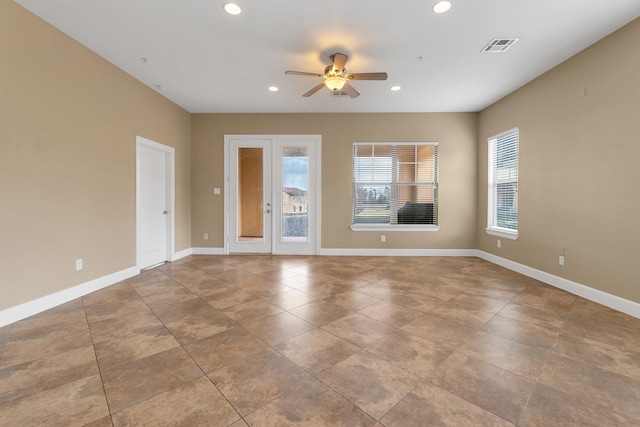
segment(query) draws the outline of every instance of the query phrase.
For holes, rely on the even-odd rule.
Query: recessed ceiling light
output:
[[[433,7],[433,11],[436,13],[443,13],[447,11],[451,8],[451,2],[447,0],[439,0]]]
[[[239,15],[241,12],[241,7],[234,3],[227,3],[224,5],[224,9],[228,14],[235,15]]]
[[[279,89],[280,88],[273,86],[271,86],[267,89],[272,92],[277,92]]]
[[[397,86],[392,86],[391,89],[393,91],[397,91],[401,90],[401,86],[395,85]]]

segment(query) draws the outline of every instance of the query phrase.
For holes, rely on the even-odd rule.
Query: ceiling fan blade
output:
[[[336,54],[330,56],[333,62],[333,71],[337,73],[341,73],[344,71],[345,65],[348,59],[348,55],[341,53],[334,53]]]
[[[322,77],[322,74],[306,72],[296,71],[285,71],[285,74],[294,75],[308,76],[317,77]]]
[[[386,72],[376,72],[374,73],[357,73],[349,74],[345,77],[349,80],[387,80],[387,76],[388,77]]]
[[[345,84],[342,89],[350,98],[355,98],[359,96],[361,94],[354,88],[349,83],[345,83]]]
[[[316,86],[301,96],[305,97],[309,97],[317,92],[325,86],[325,82],[322,82],[322,83]]]

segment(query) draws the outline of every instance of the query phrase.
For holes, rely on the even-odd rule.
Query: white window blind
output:
[[[488,139],[488,212],[487,231],[496,231],[517,234],[518,230],[518,172],[519,150],[519,130],[516,128]]]
[[[354,143],[353,150],[353,211],[352,224],[386,224],[390,225],[437,224],[437,143]]]

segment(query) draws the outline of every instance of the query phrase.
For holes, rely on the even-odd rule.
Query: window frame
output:
[[[519,184],[519,147],[520,137],[519,128],[517,127],[487,138],[487,163],[488,167],[487,174],[487,225],[485,229],[487,234],[513,240],[517,240],[519,236],[519,206],[518,202]],[[498,150],[493,148],[499,139],[512,134],[516,134],[516,146],[517,150],[516,159],[516,179],[512,178],[499,180],[494,180],[496,164],[496,160],[494,154]],[[515,184],[516,190],[514,195],[516,208],[516,213],[518,217],[516,229],[497,226],[498,208],[494,196],[496,189],[499,184]]]
[[[438,224],[438,195],[439,155],[439,142],[354,142],[352,145],[352,178],[351,183],[352,189],[351,202],[352,208],[350,229],[354,231],[437,231],[441,228]],[[433,187],[435,194],[434,200],[436,224],[404,224],[382,223],[378,224],[374,223],[354,223],[355,191],[355,147],[359,145],[364,146],[431,146],[435,147],[434,163],[434,178]],[[397,171],[400,163],[396,157],[391,167],[392,173],[392,181],[388,184],[403,185],[393,173]],[[395,206],[395,214],[397,214],[397,193],[390,196],[396,200],[390,200],[390,204]]]

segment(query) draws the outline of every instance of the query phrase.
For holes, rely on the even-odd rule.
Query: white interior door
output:
[[[136,167],[137,183],[136,187],[137,245],[137,265],[140,270],[169,260],[169,216],[170,164],[171,151],[166,147],[143,138],[137,137],[136,144]]]
[[[319,194],[320,172],[319,164],[321,139],[319,135],[276,135],[272,136],[225,136],[225,144],[228,150],[226,165],[228,187],[225,192],[225,201],[228,214],[225,223],[226,244],[224,253],[318,254],[318,247],[320,200]]]

